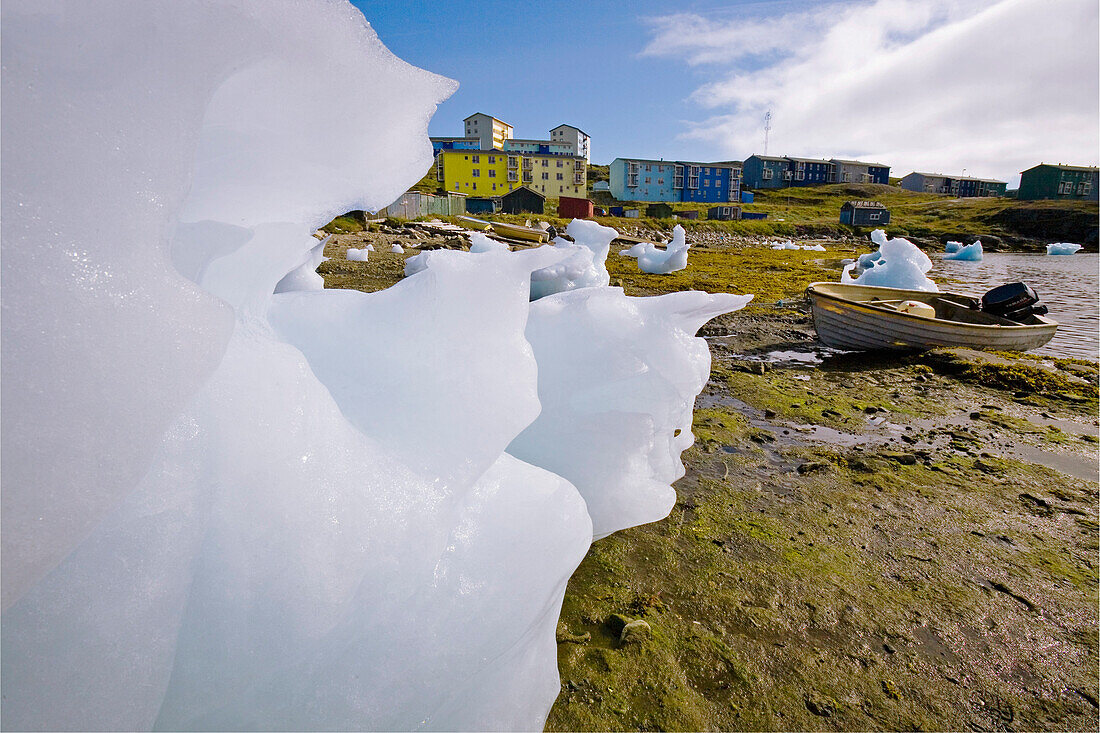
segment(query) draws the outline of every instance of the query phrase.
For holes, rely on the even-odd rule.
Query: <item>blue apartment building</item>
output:
[[[723,203],[740,201],[741,175],[740,167],[733,163],[711,163],[617,158],[610,164],[609,175],[610,192],[616,199],[625,201],[668,202],[706,202]]]
[[[794,157],[787,156],[789,174],[788,178],[790,186],[806,186],[821,185],[833,182],[832,176],[834,165],[829,160]]]
[[[758,155],[753,154],[744,161],[742,168],[742,187],[749,189],[776,189],[785,187],[788,183],[789,162],[785,157]]]
[[[888,184],[890,167],[882,164],[840,159],[829,160],[787,156],[768,156],[755,154],[744,160],[742,186],[748,189],[776,189],[788,186],[809,186],[833,183],[873,183]]]

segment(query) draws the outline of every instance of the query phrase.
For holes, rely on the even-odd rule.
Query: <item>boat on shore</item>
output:
[[[829,347],[852,351],[891,350],[900,351],[923,350],[939,347],[968,347],[999,350],[1024,351],[1044,346],[1054,335],[1059,323],[1040,314],[1030,313],[1015,320],[982,310],[982,300],[969,295],[847,284],[816,282],[807,287],[815,328],[821,341]]]
[[[528,241],[541,242],[548,241],[549,236],[547,232],[541,229],[519,225],[500,222],[492,222],[492,229],[501,236]]]
[[[488,221],[466,216],[455,216],[457,223],[467,228],[482,231],[487,231],[492,225],[492,223]]]

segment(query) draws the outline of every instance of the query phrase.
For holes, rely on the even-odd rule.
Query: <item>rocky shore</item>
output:
[[[613,280],[634,295],[685,289],[755,293],[754,303],[703,328],[714,355],[711,379],[695,406],[695,445],[683,455],[688,474],[676,484],[679,500],[667,519],[614,534],[595,543],[569,584],[558,631],[561,692],[547,723],[547,730],[851,730],[878,729],[1075,730],[1094,728],[1098,712],[1097,363],[950,349],[909,356],[834,354],[817,343],[802,291],[810,281],[836,279],[840,259],[867,248],[857,241],[823,241],[827,251],[771,250],[764,241],[696,238],[687,270],[667,276],[646,275],[613,252],[607,261]],[[391,230],[335,235],[320,268],[328,286],[378,290],[400,279],[403,258],[426,246],[462,246],[459,236]],[[343,251],[368,241],[376,247],[367,263],[343,261]],[[408,250],[405,256],[388,251],[395,240]]]

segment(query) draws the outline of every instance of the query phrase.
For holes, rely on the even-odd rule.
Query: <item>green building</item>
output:
[[[1022,172],[1018,199],[1023,200],[1051,199],[1060,200],[1098,200],[1098,168],[1066,165],[1040,164]]]

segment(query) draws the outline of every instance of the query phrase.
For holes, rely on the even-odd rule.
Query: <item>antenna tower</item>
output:
[[[768,151],[768,143],[771,126],[772,112],[770,108],[766,113],[764,119],[764,155],[767,155]]]

